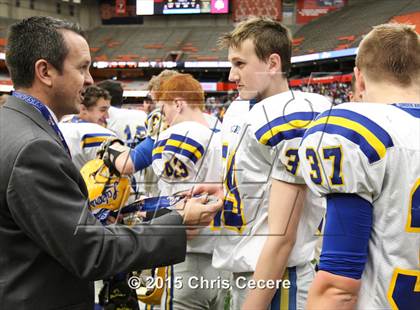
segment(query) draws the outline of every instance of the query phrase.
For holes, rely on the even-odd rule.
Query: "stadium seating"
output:
[[[220,50],[216,48],[217,44],[217,40],[221,33],[226,32],[231,30],[231,26],[212,27],[176,28],[154,28],[138,26],[101,26],[89,32],[89,39],[93,58],[96,60],[105,56],[110,60],[118,60],[130,58],[130,60],[141,59],[147,59],[153,61],[168,59],[168,55],[172,52],[182,51],[180,57],[184,60],[224,60],[228,57],[226,50]]]
[[[94,60],[148,61],[169,60],[185,61],[192,60],[227,60],[227,51],[217,49],[217,41],[222,33],[229,31],[233,28],[233,24],[221,26],[166,27],[153,25],[113,26],[102,26],[92,29],[88,33],[92,56]],[[303,26],[295,25],[291,27],[294,34],[293,47],[293,55],[300,55],[323,51],[344,49],[357,46],[365,33],[370,30],[371,26],[390,21],[417,23],[417,29],[420,29],[420,1],[410,0],[398,0],[398,6],[394,0],[384,0],[378,1],[372,0],[358,1],[354,0],[342,9],[326,15]],[[265,5],[261,5],[262,0],[238,0],[233,3],[232,20],[240,20],[250,15],[267,16],[279,19],[281,11],[278,5],[278,1],[272,0],[263,1]],[[16,21],[10,18],[0,17],[0,52],[4,51],[6,43],[6,34],[7,26]]]
[[[231,30],[233,26],[226,26],[206,27],[202,26],[188,27],[113,26],[103,26],[92,30],[89,34],[92,54],[94,59],[99,59],[119,60],[124,59],[135,60],[146,59],[150,61],[175,59],[179,61],[198,60],[227,60],[227,51],[217,49],[217,39],[223,33]],[[397,6],[394,0],[367,0],[365,1],[353,1],[342,9],[329,14],[300,27],[294,27],[293,55],[300,55],[323,51],[344,49],[357,46],[365,33],[369,31],[372,26],[390,21],[395,16],[399,16],[395,21],[419,20],[420,5],[420,1],[406,0],[399,0]],[[277,1],[270,0],[271,4],[258,5],[258,1],[250,0],[234,1],[233,20],[240,20],[243,16],[256,15],[264,15],[279,18],[280,10],[277,10]]]
[[[299,46],[294,46],[294,55],[301,55],[313,52],[325,51],[353,47],[357,47],[364,35],[369,32],[372,26],[388,22],[394,16],[416,12],[420,12],[420,1],[406,0],[384,0],[380,1],[371,0],[357,1],[351,3],[340,10],[331,13],[305,25],[296,32],[294,37],[305,37]]]
[[[99,54],[105,54],[109,59],[113,59],[117,60],[122,55],[131,55],[130,58],[133,59],[135,55],[139,58],[144,57],[162,57],[162,53],[156,52],[164,47],[162,42],[157,42],[157,38],[162,38],[163,40],[172,32],[169,30],[165,31],[165,29],[150,29],[150,31],[138,31],[142,28],[135,27],[119,26],[121,27],[111,26],[103,26],[95,29],[89,33],[89,37],[90,45],[96,49],[98,48],[97,52],[93,53],[94,59]]]
[[[1,17],[0,18],[0,52],[4,52],[5,50],[6,44],[7,30],[8,26],[13,23],[17,21],[17,20],[11,18]]]
[[[249,16],[267,16],[277,20],[281,20],[281,5],[280,1],[274,0],[237,0],[233,2],[233,10],[232,8],[233,15],[233,21],[240,21],[245,19]]]
[[[404,14],[397,16],[393,17],[391,21],[399,23],[409,23],[415,25],[417,33],[420,33],[420,11],[417,12]]]

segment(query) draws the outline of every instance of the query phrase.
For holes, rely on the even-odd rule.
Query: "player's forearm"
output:
[[[283,236],[273,235],[275,236],[269,236],[263,248],[263,250],[259,258],[253,278],[256,281],[261,281],[262,284],[269,284],[268,280],[273,280],[275,284],[277,279],[278,280],[282,279],[286,268],[289,255],[294,246],[295,238],[287,238]],[[257,288],[249,291],[243,306],[243,309],[267,309],[270,304],[272,299],[276,292],[276,288],[267,288]],[[283,238],[280,243],[279,238]]]
[[[277,280],[282,279],[289,257],[295,243],[300,216],[303,206],[303,199],[305,191],[305,187],[300,185],[292,184],[273,179],[270,195],[268,214],[269,235],[261,252],[254,275],[254,280]],[[275,293],[275,289],[257,289],[250,292],[244,304],[244,309],[266,309],[270,303]]]
[[[356,280],[340,276],[334,275],[324,271],[319,271],[312,284],[309,291],[307,305],[307,309],[311,309],[315,310],[320,309],[338,309],[351,310],[356,308],[357,302],[358,292],[360,288],[360,280]]]
[[[129,175],[134,173],[134,165],[129,155],[129,151],[125,151],[119,155],[115,162],[116,169],[122,174],[124,174]]]

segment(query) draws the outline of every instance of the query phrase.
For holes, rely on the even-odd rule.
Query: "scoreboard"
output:
[[[229,13],[229,0],[137,0],[136,5],[136,15],[159,15],[182,14],[225,14]]]

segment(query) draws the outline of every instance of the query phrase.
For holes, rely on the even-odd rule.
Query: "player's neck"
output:
[[[205,119],[201,110],[197,109],[190,109],[183,111],[183,113],[177,115],[177,116],[172,125],[178,124],[186,121],[190,121],[197,122],[203,125],[208,127],[208,124]]]
[[[390,104],[397,103],[420,103],[420,93],[417,85],[412,86],[404,88],[400,87],[387,83],[375,83],[366,88],[365,92],[363,96],[363,101],[370,102],[374,102]]]
[[[78,116],[77,117],[81,120],[86,122],[90,122],[88,119],[85,114],[80,113],[76,115]]]
[[[286,79],[282,77],[278,77],[274,79],[270,86],[260,99],[259,101],[281,93],[285,92],[289,90],[288,84]]]

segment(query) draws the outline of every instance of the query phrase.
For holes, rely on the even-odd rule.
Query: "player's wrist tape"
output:
[[[120,176],[120,174],[116,167],[116,160],[125,150],[123,141],[122,141],[118,139],[114,139],[106,148],[103,158],[105,164],[109,169],[111,173],[112,174],[116,174],[114,175]]]
[[[118,157],[124,150],[118,150],[113,148],[112,145],[111,145],[108,150],[108,156],[107,160],[109,160],[109,161],[112,165],[114,168],[116,165],[116,161]]]

